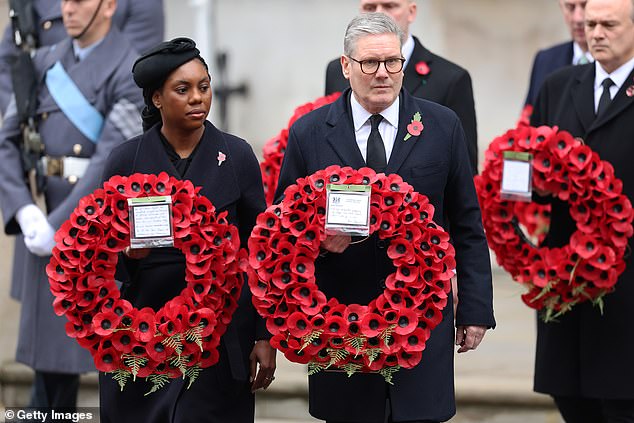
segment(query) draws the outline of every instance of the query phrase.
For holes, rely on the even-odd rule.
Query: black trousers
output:
[[[38,408],[75,409],[77,402],[77,396],[79,388],[79,374],[58,373],[35,371],[34,381],[32,386],[31,397],[29,407]]]
[[[555,403],[558,407],[559,411],[566,423],[634,423],[634,399],[622,400],[612,400],[594,399],[579,397],[571,397],[553,396]]]

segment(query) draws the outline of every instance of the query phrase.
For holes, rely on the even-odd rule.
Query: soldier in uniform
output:
[[[117,9],[113,18],[113,22],[127,38],[138,53],[142,53],[162,41],[164,37],[164,13],[163,0],[118,0]],[[66,37],[66,32],[62,20],[62,13],[60,7],[60,0],[27,0],[32,3],[33,17],[39,46],[50,46],[60,41]],[[9,103],[11,92],[10,62],[18,51],[14,44],[11,25],[8,25],[0,42],[0,115],[4,115]]]
[[[31,407],[75,407],[80,374],[95,369],[90,354],[65,334],[66,319],[55,315],[52,306],[53,299],[45,271],[54,243],[54,233],[69,216],[81,198],[94,190],[100,181],[105,159],[114,146],[141,132],[140,111],[144,100],[132,80],[131,69],[137,55],[125,36],[112,23],[118,0],[63,0],[61,11],[68,36],[58,44],[38,50],[33,59],[37,80],[37,112],[35,117],[44,148],[41,164],[46,181],[45,198],[48,214],[44,214],[35,204],[25,178],[21,156],[20,125],[13,99],[10,104],[0,134],[0,206],[6,234],[17,234],[12,283],[13,294],[22,302],[16,359],[36,371]]]

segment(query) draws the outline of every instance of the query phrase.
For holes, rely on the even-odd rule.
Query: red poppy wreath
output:
[[[419,363],[431,330],[442,320],[442,310],[446,305],[455,262],[455,254],[447,233],[432,221],[434,208],[425,196],[418,193],[398,175],[377,174],[367,167],[357,170],[347,167],[331,166],[306,178],[301,178],[285,190],[285,198],[280,204],[271,206],[259,216],[249,241],[249,263],[258,276],[248,278],[255,307],[267,321],[267,327],[273,336],[270,342],[292,362],[308,363],[310,374],[326,369],[345,371],[349,376],[356,372],[380,372],[389,383],[398,368],[411,368]],[[363,184],[372,186],[370,233],[377,233],[379,238],[389,241],[388,255],[396,270],[386,278],[384,292],[366,305],[342,304],[335,298],[327,299],[316,283],[315,265],[325,233],[326,184]]]
[[[530,307],[541,311],[542,320],[550,321],[567,312],[576,304],[590,300],[602,309],[604,295],[613,291],[618,277],[625,269],[624,256],[629,240],[633,233],[632,222],[634,215],[630,201],[622,192],[622,182],[616,178],[611,164],[600,159],[597,153],[566,131],[559,131],[557,127],[539,127],[521,126],[495,139],[485,154],[484,172],[475,179],[489,245],[495,253],[499,264],[529,290],[521,298]],[[533,188],[551,193],[570,205],[570,213],[577,226],[567,245],[561,248],[535,247],[524,235],[518,224],[517,210],[513,201],[504,200],[500,196],[504,151],[530,152],[533,156]]]
[[[266,142],[263,148],[263,161],[260,165],[267,205],[271,205],[274,199],[274,195],[277,187],[281,166],[288,141],[289,130],[293,123],[302,116],[316,109],[333,102],[341,96],[341,92],[336,92],[329,95],[318,98],[312,102],[309,102],[296,108],[286,127],[280,131],[280,133]]]
[[[123,389],[129,377],[145,377],[154,384],[151,393],[164,386],[171,378],[188,377],[191,385],[202,369],[217,363],[219,356],[217,348],[235,310],[243,280],[240,263],[246,264],[246,252],[241,249],[237,228],[227,222],[226,212],[216,214],[214,206],[190,181],[181,181],[162,173],[157,175],[134,174],[128,177],[114,176],[95,192],[81,199],[77,207],[55,235],[56,246],[47,269],[56,314],[67,316],[66,332],[92,354],[97,370],[111,373]],[[139,310],[126,300],[120,298],[120,292],[115,282],[115,269],[119,253],[130,243],[130,228],[127,199],[132,198],[171,195],[174,246],[184,254],[186,261],[185,279],[187,285],[180,294],[169,301],[157,312],[148,307]]]

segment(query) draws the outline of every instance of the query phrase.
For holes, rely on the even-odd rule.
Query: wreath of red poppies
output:
[[[578,303],[592,301],[602,308],[604,295],[613,291],[618,278],[625,268],[624,254],[633,231],[632,222],[634,215],[630,201],[622,192],[622,182],[616,178],[611,164],[601,160],[596,152],[566,131],[559,131],[557,127],[532,127],[524,125],[509,131],[492,142],[485,154],[485,169],[475,179],[489,245],[496,254],[498,263],[529,290],[521,297],[529,307],[543,311],[542,318],[547,322],[565,313]],[[533,188],[549,192],[570,205],[570,212],[577,228],[564,248],[537,248],[526,238],[519,226],[516,203],[499,197],[504,151],[530,152],[533,156]]]
[[[249,241],[249,263],[258,276],[249,278],[254,304],[259,314],[266,318],[267,326],[272,335],[271,344],[284,353],[290,361],[309,364],[310,374],[326,369],[346,371],[349,376],[355,372],[380,372],[388,381],[399,368],[411,368],[418,364],[432,329],[442,320],[442,310],[446,305],[455,263],[455,254],[447,233],[433,221],[434,207],[425,196],[418,193],[398,175],[377,174],[367,167],[357,170],[347,167],[331,166],[308,177],[299,179],[285,190],[285,198],[280,204],[271,206],[259,216]],[[328,298],[319,290],[315,276],[315,262],[320,253],[320,245],[325,237],[326,184],[363,184],[372,186],[370,232],[389,242],[387,253],[396,270],[386,278],[384,292],[366,305],[343,305],[335,298]]]
[[[114,176],[100,189],[81,199],[77,207],[55,235],[56,246],[47,269],[56,314],[67,316],[66,332],[92,354],[97,370],[111,372],[122,388],[130,377],[147,377],[153,384],[152,392],[164,385],[172,378],[188,377],[191,385],[202,369],[217,363],[219,356],[217,348],[235,310],[243,280],[239,262],[246,264],[246,252],[241,250],[237,228],[227,222],[226,212],[217,214],[211,202],[199,194],[200,188],[185,180],[179,180],[162,173],[157,175],[134,174],[128,177]],[[139,310],[122,298],[115,282],[115,270],[119,253],[130,244],[130,232],[128,199],[132,198],[171,195],[174,244],[185,256],[186,264],[185,276],[186,288],[156,312],[148,307]]]
[[[265,194],[267,204],[270,205],[274,202],[274,196],[278,183],[281,166],[287,145],[289,132],[291,125],[300,117],[318,108],[335,101],[341,96],[341,92],[336,92],[329,95],[317,98],[315,101],[304,104],[296,108],[286,127],[280,131],[280,133],[266,142],[263,148],[263,160],[260,166],[262,175]]]

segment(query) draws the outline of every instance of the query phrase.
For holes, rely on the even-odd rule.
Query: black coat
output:
[[[573,41],[568,41],[540,51],[537,53],[534,59],[531,72],[529,89],[526,97],[525,104],[529,104],[534,105],[540,88],[544,80],[555,71],[568,65],[572,65],[573,53]]]
[[[219,363],[204,370],[188,390],[184,388],[188,383],[176,378],[166,387],[146,397],[142,396],[152,386],[146,383],[128,383],[122,394],[109,374],[100,376],[102,422],[142,421],[197,422],[252,422],[254,409],[253,396],[250,391],[249,374],[249,356],[256,340],[270,338],[263,321],[252,306],[249,288],[244,284],[238,307],[219,347],[221,357]],[[229,222],[238,227],[242,246],[246,247],[248,238],[257,216],[265,207],[259,164],[251,148],[244,140],[219,131],[207,121],[204,134],[184,178],[201,187],[200,194],[208,198],[216,208],[217,213],[227,210]],[[148,257],[137,264],[138,272],[131,285],[122,294],[137,308],[148,306],[157,309],[184,289],[184,258],[171,254],[169,249],[155,249]],[[155,126],[146,133],[127,142],[113,151],[106,166],[104,181],[114,175],[129,175],[135,173],[157,174],[163,171],[174,177],[182,179],[171,162],[159,137],[160,126]],[[219,152],[226,153],[226,159],[219,167],[217,157]]]
[[[538,329],[535,372],[535,391],[558,395],[614,399],[634,399],[634,365],[631,358],[634,345],[632,325],[634,318],[634,264],[632,260],[632,239],[626,257],[626,269],[617,282],[616,291],[604,297],[605,305],[603,314],[589,303],[575,306],[572,311],[560,318],[558,323],[538,323]],[[583,138],[586,144],[599,154],[602,160],[610,162],[614,167],[616,176],[623,181],[623,192],[630,200],[634,201],[634,168],[631,161],[634,156],[634,98],[625,95],[627,88],[634,84],[634,72],[630,74],[604,114],[597,120],[594,114],[594,85],[595,64],[567,67],[555,73],[545,81],[538,96],[531,124],[536,125],[557,125],[562,130],[570,131],[574,136]],[[550,231],[545,241],[546,246],[561,246],[567,244],[575,226],[569,212],[568,204],[560,201],[553,201],[552,206]]]
[[[477,130],[473,91],[471,77],[465,69],[431,52],[423,46],[417,38],[413,36],[415,46],[411,57],[404,71],[403,87],[413,96],[435,102],[450,108],[457,114],[462,124],[466,138],[469,159],[473,170],[473,174],[477,174],[478,157]],[[349,82],[343,75],[339,58],[327,64],[325,94],[342,91],[349,87]],[[430,73],[424,77],[416,72],[416,64],[422,61],[426,62],[430,69]]]
[[[456,252],[459,301],[456,318],[457,325],[473,325],[494,326],[489,255],[460,122],[451,110],[428,101],[414,98],[401,89],[399,125],[394,147],[385,174],[397,173],[418,192],[426,195],[435,208],[434,221],[446,228],[445,217],[451,221],[451,233]],[[455,414],[453,370],[454,314],[451,298],[443,312],[443,320],[432,332],[422,356],[421,364],[410,370],[399,370],[394,377],[394,385],[387,385],[379,374],[356,374],[349,378],[343,373],[321,372],[309,378],[310,413],[317,418],[335,421],[383,422],[386,396],[391,398],[393,419],[397,421],[426,420],[446,420]],[[356,142],[349,103],[351,91],[347,89],[338,100],[299,119],[290,129],[288,145],[282,166],[276,198],[299,177],[304,177],[330,165],[350,166],[356,169],[366,166]],[[343,303],[366,304],[382,292],[386,276],[395,270],[386,254],[387,243],[372,236],[368,241],[352,245],[342,254],[328,254],[315,262],[317,283],[327,296],[335,296]],[[421,113],[424,129],[420,135],[403,142],[407,125],[417,111]]]

